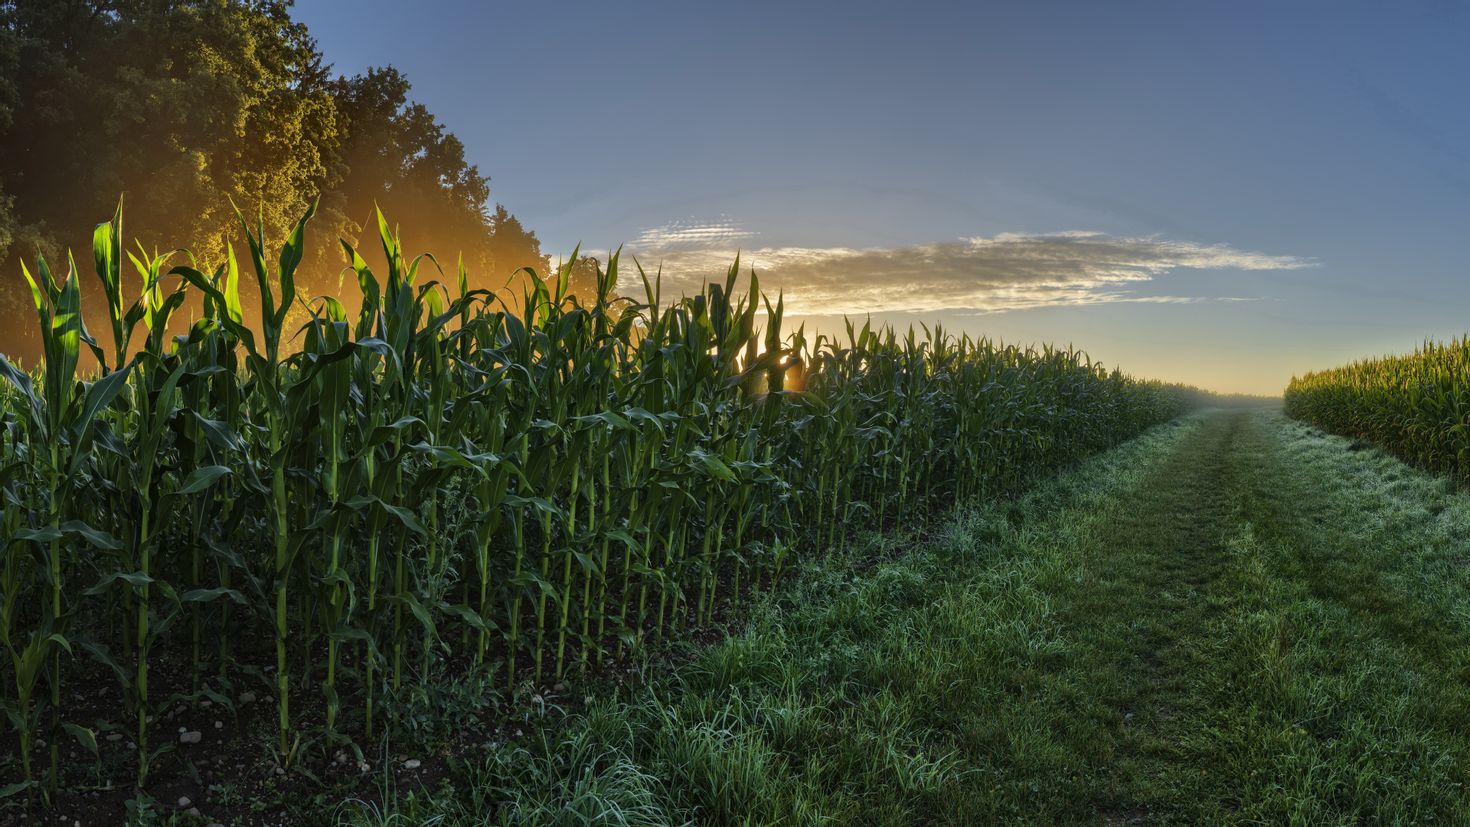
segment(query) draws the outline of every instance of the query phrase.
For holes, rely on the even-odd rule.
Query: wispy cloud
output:
[[[666,251],[703,247],[718,244],[726,245],[752,238],[754,234],[746,230],[726,216],[713,221],[703,221],[695,219],[684,219],[644,230],[630,246],[639,249]]]
[[[977,311],[996,312],[1059,305],[1077,305],[1127,301],[1181,303],[1201,301],[1200,297],[1135,295],[1131,289],[1176,269],[1243,270],[1284,270],[1315,266],[1312,259],[1244,251],[1224,245],[1074,231],[1035,235],[1009,233],[950,242],[891,248],[836,248],[768,247],[741,252],[741,271],[755,270],[765,291],[784,290],[790,312],[799,315],[883,312]],[[728,235],[698,242],[699,234],[716,230],[705,225],[690,235],[668,227],[646,232],[629,249],[649,271],[662,267],[665,293],[694,293],[708,280],[721,277],[738,251]]]

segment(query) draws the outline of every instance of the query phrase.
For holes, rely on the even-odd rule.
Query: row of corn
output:
[[[1426,342],[1412,354],[1369,359],[1334,369],[1315,372],[1291,379],[1284,398],[1286,414],[1328,431],[1374,443],[1404,459],[1436,471],[1462,476],[1470,475],[1470,339],[1456,339],[1446,343]]]
[[[406,258],[396,233],[378,216],[386,267],[375,273],[351,244],[342,244],[361,303],[296,295],[308,213],[271,256],[263,227],[241,220],[249,259],[202,270],[187,253],[126,252],[119,213],[95,231],[93,266],[108,307],[109,330],[86,330],[75,262],[64,279],[42,262],[28,271],[46,355],[32,374],[0,358],[0,639],[12,665],[0,696],[18,736],[22,786],[56,789],[59,741],[68,733],[95,750],[97,731],[67,714],[75,683],[105,675],[122,697],[121,722],[137,748],[137,783],[173,742],[150,731],[150,717],[167,705],[226,699],[230,681],[257,680],[275,695],[278,761],[298,761],[306,745],[350,745],[395,735],[392,701],[407,686],[490,669],[507,693],[593,667],[638,642],[735,614],[752,593],[769,588],[795,558],[839,546],[860,529],[921,520],[938,506],[1010,492],[1030,478],[1122,441],[1180,412],[1183,394],[1100,369],[1075,350],[1022,349],[945,334],[850,326],[841,338],[782,332],[782,302],[737,286],[737,266],[701,294],[668,301],[641,267],[642,301],[614,297],[620,263],[612,257],[593,296],[567,295],[568,269],[545,281],[531,273],[515,301],[469,288],[463,271],[446,276],[431,257]],[[149,690],[163,656],[188,670]],[[241,306],[241,271],[252,274],[259,306]],[[124,295],[124,257],[143,285],[140,296]],[[174,314],[187,305],[197,316],[183,334]]]

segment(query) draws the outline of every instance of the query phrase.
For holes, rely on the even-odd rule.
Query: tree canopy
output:
[[[376,235],[373,207],[380,204],[413,249],[433,251],[450,268],[461,254],[476,287],[501,288],[519,267],[547,267],[536,236],[491,198],[489,179],[465,159],[464,145],[425,108],[411,101],[409,79],[390,66],[353,77],[334,76],[305,25],[292,19],[289,0],[0,0],[0,318],[29,321],[32,311],[19,264],[44,254],[54,270],[65,270],[65,252],[89,250],[91,226],[111,215],[119,195],[126,195],[126,243],[188,248],[204,265],[219,261],[226,241],[238,237],[231,200],[253,219],[257,211],[277,239],[315,198],[321,205],[310,232],[311,255],[300,288],[307,295],[336,292],[343,260],[335,239]],[[28,357],[35,349],[29,323],[0,328],[0,351]],[[376,244],[362,243],[370,262]]]

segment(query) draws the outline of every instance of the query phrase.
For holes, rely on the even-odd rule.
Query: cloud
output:
[[[953,311],[997,312],[1051,306],[1121,302],[1187,303],[1205,300],[1199,297],[1138,296],[1131,289],[1179,268],[1219,270],[1285,270],[1315,266],[1311,259],[1243,251],[1229,246],[1074,231],[1034,235],[1009,233],[950,242],[891,248],[835,248],[767,247],[740,253],[742,273],[754,268],[766,293],[783,290],[791,315]],[[697,292],[707,280],[721,279],[738,251],[721,236],[715,243],[697,242],[698,233],[686,234],[662,228],[647,232],[628,249],[649,272],[662,268],[665,295]],[[636,276],[623,288],[635,290]]]
[[[693,219],[678,220],[658,227],[645,229],[630,246],[634,248],[665,251],[693,248],[715,244],[726,244],[750,238],[754,235],[725,216],[721,216],[717,221],[701,221]]]

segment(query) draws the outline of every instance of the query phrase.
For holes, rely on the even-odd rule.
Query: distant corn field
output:
[[[1427,342],[1412,354],[1369,359],[1330,370],[1312,372],[1291,381],[1285,393],[1285,410],[1289,415],[1332,432],[1369,441],[1409,461],[1437,471],[1470,477],[1470,339],[1457,339],[1446,343]]]
[[[366,742],[396,733],[390,701],[415,684],[491,668],[507,694],[595,666],[633,644],[707,622],[778,581],[794,559],[842,546],[856,531],[921,520],[936,507],[1012,492],[1029,479],[1122,441],[1181,412],[1185,393],[1101,369],[1076,350],[1024,349],[927,330],[904,333],[849,324],[844,339],[782,330],[783,302],[737,286],[738,263],[700,295],[669,299],[641,268],[642,301],[614,297],[620,261],[612,256],[591,299],[567,295],[568,267],[546,281],[534,275],[518,311],[439,273],[431,258],[406,258],[396,232],[378,215],[387,272],[372,273],[354,248],[342,243],[363,300],[355,319],[333,298],[298,298],[292,277],[303,256],[307,212],[271,262],[262,230],[241,219],[261,306],[242,308],[236,255],[206,273],[185,254],[127,254],[145,285],[138,298],[122,296],[122,211],[95,230],[94,267],[109,308],[110,330],[85,330],[75,263],[62,279],[42,261],[27,271],[44,339],[45,360],[30,374],[0,357],[0,497],[0,636],[13,664],[2,699],[18,736],[25,785],[58,787],[58,742],[69,734],[95,750],[96,731],[67,715],[68,692],[100,673],[119,686],[141,785],[172,735],[157,736],[148,720],[162,706],[222,697],[245,682],[274,689],[282,766],[313,745]],[[149,685],[162,652],[187,667],[164,698]],[[165,331],[189,292],[202,296],[203,314],[179,337]],[[102,366],[90,379],[78,376],[84,352]],[[323,714],[304,720],[291,704],[304,698]],[[292,307],[309,315],[300,330],[284,329]]]

